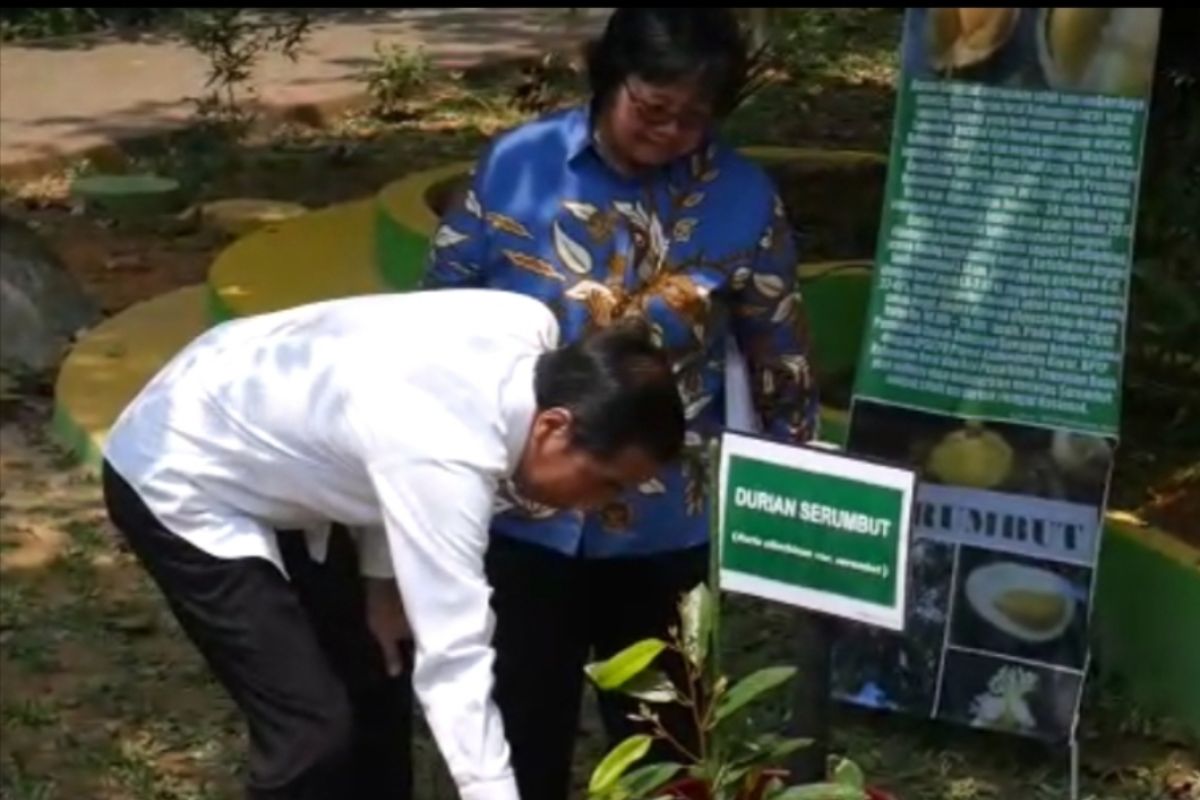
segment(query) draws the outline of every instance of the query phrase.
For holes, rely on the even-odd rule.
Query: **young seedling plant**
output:
[[[716,656],[717,601],[706,585],[700,584],[684,596],[679,606],[681,626],[670,630],[669,641],[650,639],[640,640],[607,660],[587,665],[586,672],[600,690],[621,692],[640,701],[635,720],[645,723],[647,732],[633,735],[616,745],[594,770],[588,787],[591,800],[863,800],[868,797],[862,769],[844,758],[831,765],[827,782],[789,785],[783,760],[810,742],[765,731],[746,733],[743,716],[750,707],[793,678],[797,670],[789,666],[772,666],[757,670],[735,682],[719,672]],[[683,705],[694,728],[690,746],[664,726],[655,708],[668,704]],[[679,755],[676,761],[641,764],[657,739],[667,743]],[[673,680],[656,665],[661,656],[674,654],[683,665],[682,675]]]

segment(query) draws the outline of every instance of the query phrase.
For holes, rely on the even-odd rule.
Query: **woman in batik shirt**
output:
[[[586,661],[605,657],[644,637],[666,637],[680,595],[706,578],[709,549],[706,444],[725,424],[724,364],[729,336],[746,356],[755,406],[764,435],[801,443],[813,434],[817,407],[800,304],[794,288],[797,254],[782,204],[764,171],[714,137],[714,123],[733,109],[745,80],[747,53],[729,9],[618,9],[588,56],[592,103],[552,114],[499,137],[482,156],[460,201],[447,211],[436,234],[424,285],[431,287],[487,287],[535,296],[553,309],[567,338],[631,315],[646,318],[674,358],[689,421],[688,450],[679,467],[641,486],[639,491],[589,515],[557,514],[524,502],[513,488],[509,508],[495,516],[489,558],[496,616],[496,696],[505,722],[523,800],[565,799]],[[613,692],[600,699],[606,728],[615,741],[631,733],[630,706]]]

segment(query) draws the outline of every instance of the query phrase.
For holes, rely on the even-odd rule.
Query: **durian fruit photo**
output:
[[[927,471],[940,482],[960,486],[983,489],[991,489],[1003,483],[1009,476],[1014,464],[1013,449],[1000,434],[986,428],[979,421],[969,420],[962,428],[946,434],[932,450],[925,466]]]
[[[1018,8],[956,8],[938,7],[928,9],[925,21],[925,34],[929,63],[940,72],[949,73],[978,65],[995,55],[1009,40],[1015,31],[1019,13]]]
[[[1053,89],[1132,97],[1148,96],[1151,87],[1161,15],[1161,8],[1041,8],[1039,12],[1035,33],[1039,63],[1047,85]]]
[[[1080,432],[1058,430],[999,419],[972,418],[885,404],[859,398],[855,403],[847,448],[858,455],[913,467],[923,483],[1096,506],[1103,505],[1113,461],[1115,440]]]

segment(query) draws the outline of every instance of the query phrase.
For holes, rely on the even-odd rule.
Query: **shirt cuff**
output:
[[[459,787],[460,800],[520,800],[514,776],[510,774],[504,777],[478,782],[474,782],[469,785]]]

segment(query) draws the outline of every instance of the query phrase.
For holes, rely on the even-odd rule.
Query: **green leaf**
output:
[[[588,790],[591,795],[602,795],[614,788],[617,782],[630,766],[645,756],[651,746],[653,739],[650,735],[640,734],[629,737],[614,748],[593,771],[589,784]]]
[[[621,778],[619,782],[619,788],[633,797],[637,798],[649,796],[654,792],[663,788],[663,784],[673,778],[683,769],[683,765],[675,763],[665,763],[646,766],[633,771]]]
[[[835,783],[820,783],[788,788],[779,793],[769,796],[768,800],[864,800],[864,793],[862,789]]]
[[[862,769],[851,760],[842,758],[834,768],[832,777],[835,783],[856,788],[861,792],[865,791],[866,780]]]
[[[782,684],[793,677],[796,672],[795,667],[769,667],[757,671],[738,682],[718,701],[714,715],[715,720],[719,723],[764,693]]]
[[[723,790],[734,789],[738,786],[753,767],[751,766],[740,767],[729,769],[720,773],[716,782],[716,788]]]
[[[813,743],[813,739],[809,738],[780,738],[771,745],[770,754],[770,759],[782,759],[799,750],[810,747]]]
[[[666,647],[666,643],[657,639],[645,639],[630,646],[605,661],[587,665],[584,669],[599,688],[607,690],[617,689],[649,666]]]
[[[783,759],[800,749],[811,746],[813,740],[801,738],[785,738],[773,735],[766,735],[759,738],[746,746],[748,753],[736,761],[737,765],[776,765]]]
[[[680,603],[684,650],[687,657],[698,668],[703,665],[707,655],[712,634],[715,608],[712,594],[704,583],[700,583],[687,594]]]
[[[651,703],[667,703],[678,702],[680,698],[676,689],[666,674],[656,669],[645,669],[623,684],[618,689],[624,694]]]
[[[767,782],[763,792],[764,796],[768,796],[781,791],[786,788],[782,780],[779,776],[772,776]]]

